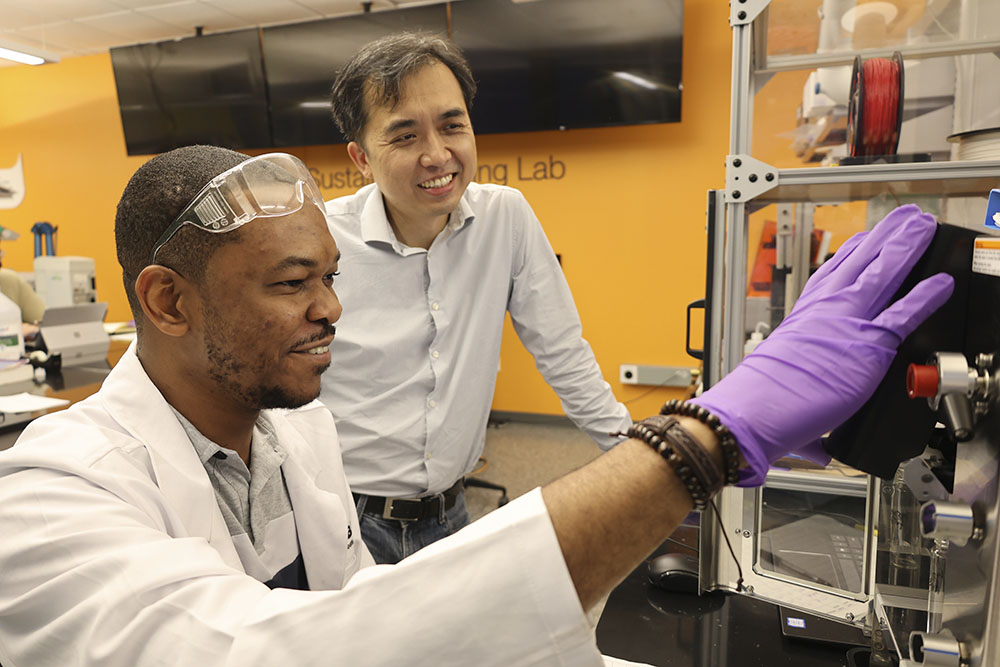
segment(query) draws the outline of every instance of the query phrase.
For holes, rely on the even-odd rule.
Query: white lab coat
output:
[[[289,457],[283,466],[311,591],[272,590],[244,573],[205,471],[182,428],[138,361],[133,344],[95,395],[67,410],[33,421],[12,449],[0,454],[0,662],[6,667],[276,666],[311,665],[564,665],[571,667],[602,664],[591,629],[576,596],[538,489],[396,566],[374,566],[360,538],[355,510],[342,468],[332,417],[318,401],[294,411],[269,411],[269,417]]]

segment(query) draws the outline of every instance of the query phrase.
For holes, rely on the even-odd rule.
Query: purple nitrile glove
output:
[[[849,418],[867,401],[882,380],[902,340],[950,297],[954,279],[943,273],[925,279],[892,305],[885,307],[932,240],[936,229],[934,218],[913,204],[896,208],[872,230],[854,235],[809,279],[791,314],[730,373],[692,402],[710,410],[732,431],[750,468],[741,472],[739,486],[762,485],[770,463],[792,452],[814,460],[830,461],[820,445],[820,437]]]

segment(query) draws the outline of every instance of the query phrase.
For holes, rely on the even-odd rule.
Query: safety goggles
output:
[[[164,232],[154,245],[150,262],[155,263],[158,251],[185,225],[192,225],[210,233],[225,233],[241,227],[255,218],[283,216],[299,211],[308,200],[324,211],[324,201],[317,185],[305,165],[296,157],[283,153],[269,153],[249,159],[213,178],[193,199]]]

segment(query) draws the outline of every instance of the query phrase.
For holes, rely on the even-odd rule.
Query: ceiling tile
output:
[[[363,10],[361,3],[357,0],[294,0],[299,4],[313,11],[318,14],[326,17],[361,13]],[[372,3],[372,10],[377,10],[392,7],[390,0],[374,0]]]
[[[202,2],[191,0],[188,1],[165,4],[138,10],[142,13],[155,19],[178,27],[178,32],[176,36],[187,36],[193,33],[196,26],[201,26],[206,33],[234,30],[248,27],[247,21],[239,17]]]
[[[50,51],[64,57],[108,50],[115,46],[192,36],[199,25],[206,34],[360,13],[361,0],[167,0],[0,0],[0,39]],[[383,11],[398,7],[437,3],[443,0],[372,0],[372,11]]]
[[[232,15],[245,19],[252,25],[261,25],[301,21],[322,18],[317,12],[291,0],[204,0],[205,4],[209,4]]]
[[[5,47],[16,49],[20,48],[30,53],[35,50],[64,57],[65,54],[73,52],[73,50],[62,44],[50,42],[45,43],[21,32],[16,33],[18,34],[0,36],[0,41]],[[36,55],[46,55],[41,52]]]
[[[86,53],[107,50],[109,44],[115,44],[120,38],[98,29],[75,21],[63,21],[56,23],[23,29],[20,33],[39,42],[46,48],[55,50],[52,45],[59,45],[61,50],[76,53]]]
[[[142,13],[130,11],[121,11],[110,14],[106,14],[78,20],[78,23],[92,27],[115,36],[118,45],[125,43],[137,43],[166,40],[175,37],[178,31],[178,27],[164,22]]]
[[[160,0],[109,0],[114,4],[124,9],[132,9],[136,10],[145,9],[168,5],[179,4],[177,0],[170,1]]]
[[[39,8],[38,3],[29,4],[19,0],[0,0],[0,15],[2,15],[2,28],[0,34],[6,34],[15,29],[46,22],[46,13]]]
[[[37,0],[33,4],[39,8],[40,13],[46,17],[45,22],[54,22],[62,20],[71,20],[76,18],[108,13],[121,10],[110,0]]]

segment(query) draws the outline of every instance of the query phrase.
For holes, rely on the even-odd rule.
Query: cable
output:
[[[651,388],[642,393],[627,400],[622,402],[623,405],[627,405],[645,397],[657,390],[661,389],[666,387],[669,380],[665,380],[665,381],[657,385],[652,386]]]
[[[652,387],[640,394],[622,402],[623,405],[628,405],[649,395],[659,389],[667,387],[670,380],[668,377],[668,379]],[[698,385],[698,379],[700,376],[700,368],[698,378],[692,377],[692,384],[687,387],[688,398],[694,395]]]
[[[744,579],[742,568],[733,548],[717,507],[712,497],[709,501],[713,510],[715,517],[734,563],[736,565],[738,577],[736,583],[736,592],[742,592],[745,590],[743,585]]]

